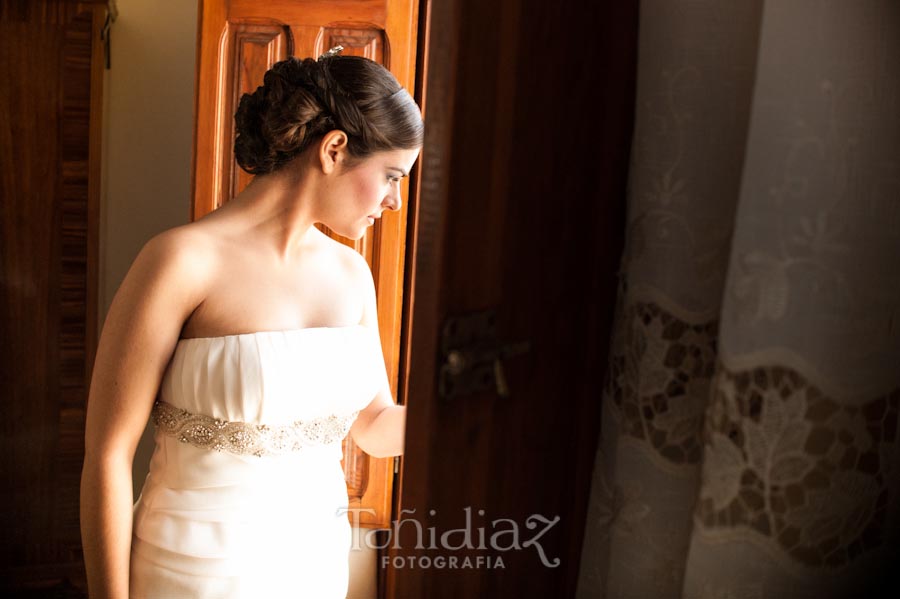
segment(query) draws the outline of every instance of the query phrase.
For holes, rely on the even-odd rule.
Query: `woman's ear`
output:
[[[346,159],[348,137],[346,133],[340,130],[332,130],[325,135],[320,142],[319,147],[319,158],[323,173],[330,174],[336,169],[338,165]]]

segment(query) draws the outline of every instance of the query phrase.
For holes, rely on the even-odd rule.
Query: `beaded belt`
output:
[[[238,421],[227,421],[200,414],[192,413],[157,399],[153,406],[152,417],[155,424],[164,432],[196,447],[242,455],[254,455],[259,456],[291,453],[307,447],[323,445],[339,442],[346,436],[358,414],[358,410],[344,416],[331,415],[306,421],[299,421],[283,426],[257,425]]]

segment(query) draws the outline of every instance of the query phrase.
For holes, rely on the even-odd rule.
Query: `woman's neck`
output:
[[[240,232],[260,242],[278,256],[279,260],[286,263],[291,261],[318,240],[319,234],[315,227],[316,197],[314,177],[295,171],[289,170],[292,165],[287,165],[277,172],[258,176],[240,193],[216,212],[221,212],[222,217],[229,217]]]

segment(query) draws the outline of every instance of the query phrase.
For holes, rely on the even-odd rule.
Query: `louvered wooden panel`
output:
[[[87,391],[96,343],[100,143],[103,53],[99,34],[106,15],[105,2],[74,2],[46,0],[31,2],[0,1],[0,86],[0,165],[3,215],[0,241],[3,281],[0,327],[2,343],[2,398],[5,414],[0,450],[3,476],[0,498],[4,540],[0,548],[0,588],[61,587],[60,596],[77,596],[74,585],[84,587],[79,520],[79,491],[84,442],[84,425]]]

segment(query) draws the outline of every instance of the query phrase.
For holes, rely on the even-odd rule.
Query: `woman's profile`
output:
[[[256,92],[242,96],[236,115],[235,157],[242,168],[257,177],[235,198],[196,222],[162,232],[144,245],[116,294],[102,329],[90,387],[81,493],[82,536],[91,597],[345,597],[351,536],[340,442],[350,433],[359,448],[376,457],[402,454],[405,408],[394,404],[381,350],[373,278],[364,257],[316,229],[317,222],[350,239],[359,239],[384,211],[400,209],[400,183],[417,159],[423,136],[422,115],[410,95],[383,66],[364,58],[340,55],[338,48],[316,59],[289,58],[272,66]],[[132,491],[132,467],[136,447],[149,419],[157,424],[149,474],[136,501]]]

